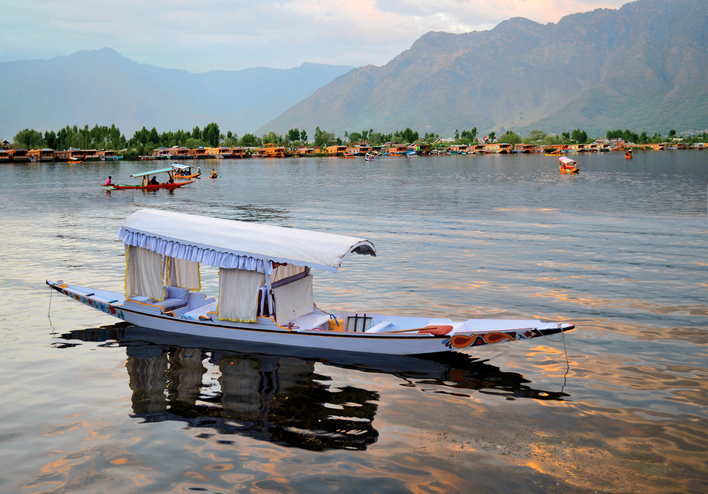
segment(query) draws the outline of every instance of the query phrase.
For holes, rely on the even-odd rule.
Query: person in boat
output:
[[[196,172],[197,175],[201,175],[201,170],[199,166],[198,165]]]
[[[217,175],[214,169],[213,169],[210,174],[211,179],[212,178],[216,178],[217,176]]]
[[[105,184],[106,185],[112,185],[112,178],[113,177],[109,176],[106,181]]]
[[[149,183],[152,185],[159,185],[159,183],[156,178],[156,176],[153,176]]]

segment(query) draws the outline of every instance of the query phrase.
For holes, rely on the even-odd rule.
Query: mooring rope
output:
[[[52,297],[54,289],[50,286],[48,284],[48,286],[50,290],[50,297],[48,311],[47,315],[49,322],[49,324],[52,329],[53,330],[49,333],[53,335],[57,333],[57,331],[54,327],[51,320],[51,309]]]
[[[550,338],[546,334],[541,333],[544,338],[554,343],[563,342],[565,360],[566,362],[566,370],[564,376],[564,383],[562,387],[560,392],[562,393],[567,383],[567,376],[569,372],[570,367],[569,365],[569,361],[567,353],[567,348],[565,340],[565,333],[562,329],[561,323],[557,323],[561,329],[561,340],[557,341]]]

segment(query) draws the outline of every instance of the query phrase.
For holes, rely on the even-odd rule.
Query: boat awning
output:
[[[575,165],[576,163],[576,161],[566,157],[560,157],[559,160],[562,164],[567,165]]]
[[[272,269],[271,262],[285,263],[336,272],[345,256],[351,252],[376,256],[374,244],[364,239],[334,234],[295,229],[272,225],[237,221],[158,210],[144,209],[134,213],[125,220],[119,229],[118,236],[126,245],[142,247],[169,256],[224,268],[253,270],[270,274]]]
[[[156,170],[150,171],[139,173],[129,175],[134,178],[136,177],[140,177],[148,175],[162,173],[174,171],[172,167],[168,168]]]
[[[176,163],[172,165],[173,170],[174,169],[184,170],[188,170],[192,167],[190,166],[185,165],[177,164]]]

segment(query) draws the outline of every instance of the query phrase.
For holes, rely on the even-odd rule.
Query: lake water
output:
[[[359,159],[222,160],[199,163],[204,173],[215,167],[219,179],[203,178],[174,192],[106,191],[100,186],[110,174],[117,183],[134,183],[129,174],[161,167],[168,162],[115,162],[88,164],[0,165],[0,282],[0,391],[0,491],[33,493],[422,492],[708,492],[708,224],[706,200],[708,153],[696,151],[637,152],[631,161],[619,153],[577,155],[582,169],[576,177],[559,175],[556,158],[534,155]],[[297,354],[284,349],[172,338],[125,324],[50,291],[44,279],[121,291],[125,261],[116,233],[122,220],[139,208],[154,208],[367,237],[377,246],[378,257],[349,256],[338,274],[315,272],[315,295],[318,307],[463,319],[474,317],[537,318],[576,323],[577,329],[561,337],[495,345],[434,359]],[[203,270],[204,290],[216,295],[216,273]]]

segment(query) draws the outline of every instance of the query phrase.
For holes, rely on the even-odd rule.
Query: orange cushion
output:
[[[453,330],[453,326],[449,325],[438,325],[436,326],[426,326],[425,328],[418,331],[419,334],[424,334],[443,335],[447,334]]]

